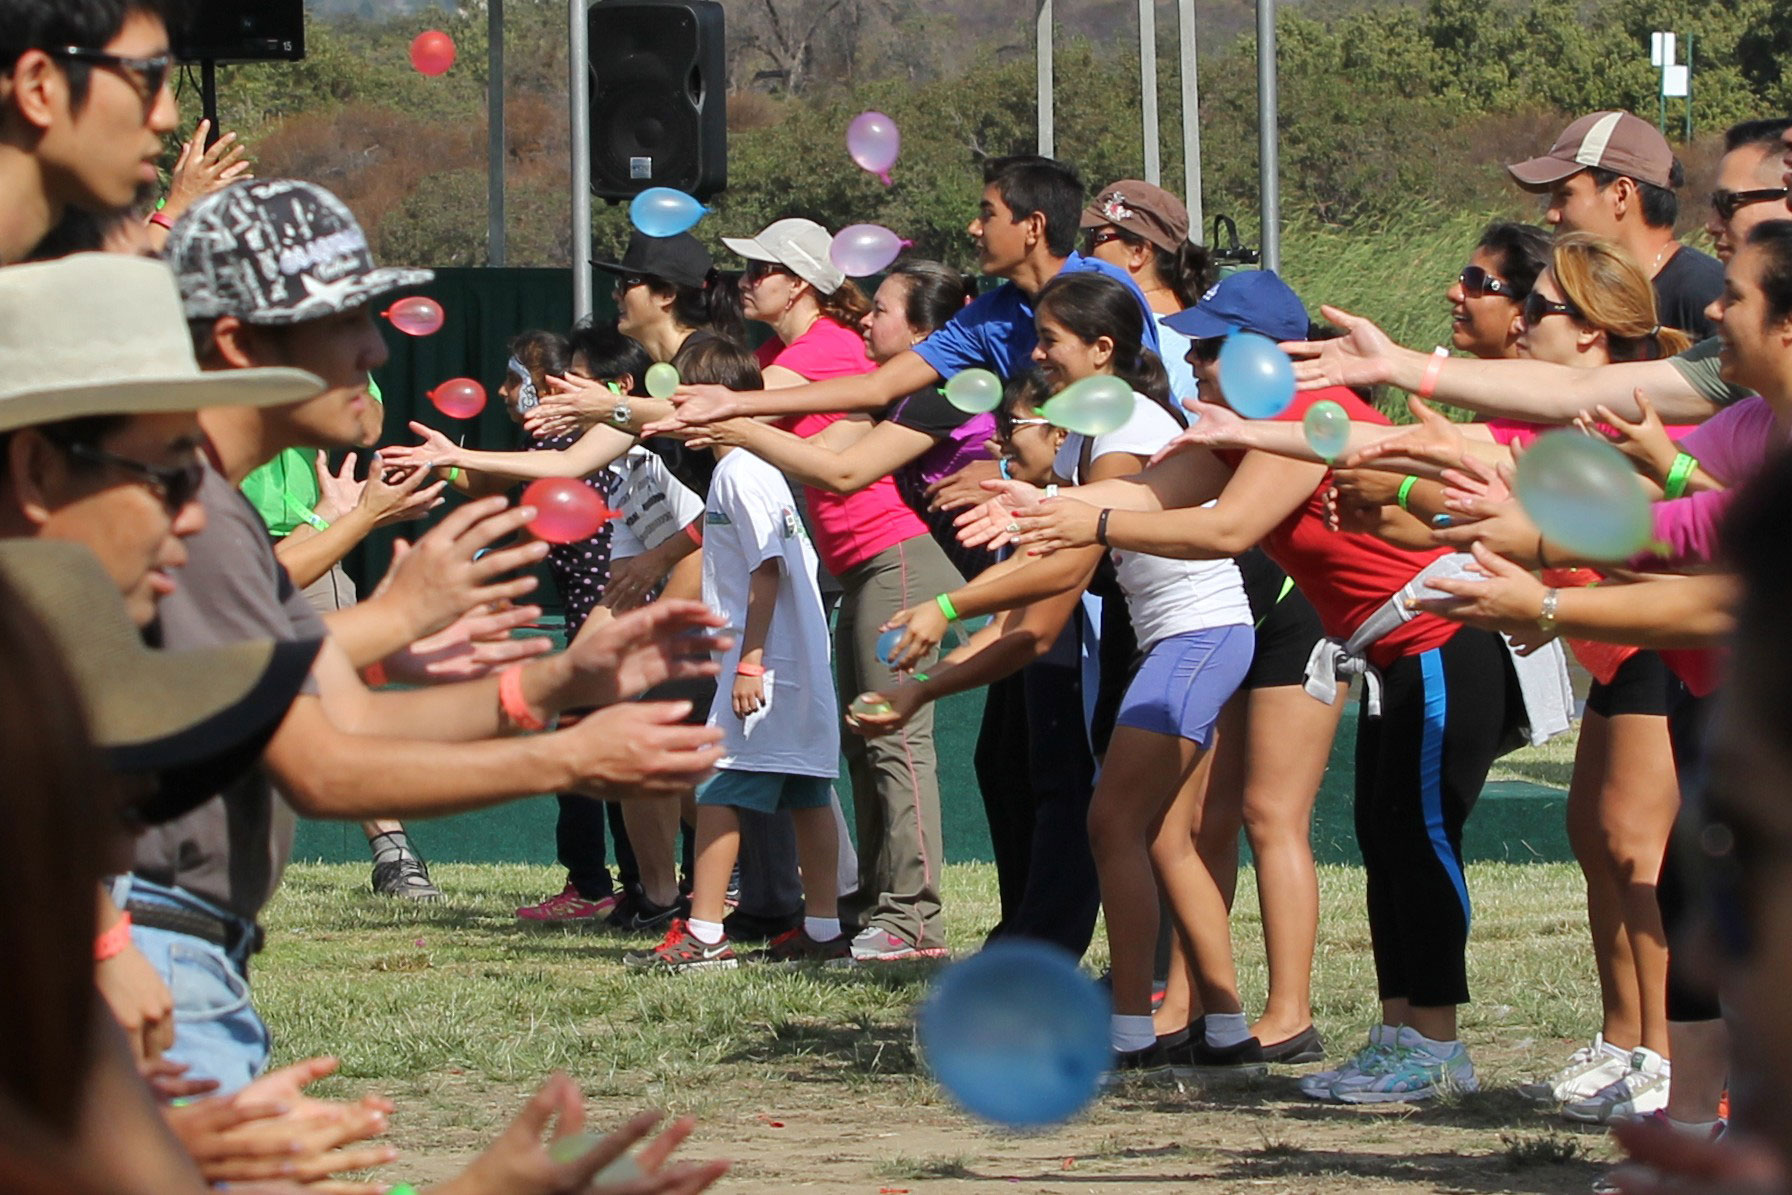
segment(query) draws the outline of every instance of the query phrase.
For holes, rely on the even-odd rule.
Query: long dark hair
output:
[[[651,275],[645,276],[645,285],[656,295],[673,297],[670,315],[680,327],[708,332],[738,343],[746,343],[746,329],[741,303],[738,277],[711,268],[701,286],[685,286]]]
[[[911,330],[931,332],[940,328],[977,296],[977,287],[974,279],[940,262],[928,260],[914,260],[900,263],[890,270],[889,276],[905,279],[904,316]]]
[[[1038,317],[1048,317],[1087,344],[1105,336],[1114,341],[1114,374],[1151,399],[1180,423],[1184,422],[1171,397],[1167,373],[1158,355],[1143,344],[1145,314],[1134,294],[1123,283],[1096,271],[1061,272],[1039,292],[1034,306]]]
[[[1550,263],[1552,238],[1544,229],[1525,223],[1503,221],[1490,224],[1485,228],[1476,247],[1497,260],[1499,278],[1510,288],[1512,301],[1521,304],[1533,288],[1539,275]]]

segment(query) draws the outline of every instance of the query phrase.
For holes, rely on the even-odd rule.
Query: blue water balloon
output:
[[[1340,404],[1329,400],[1321,400],[1310,406],[1303,418],[1303,431],[1307,444],[1328,464],[1343,455],[1349,443],[1350,429],[1350,416]]]
[[[693,197],[683,192],[668,187],[651,187],[641,192],[631,201],[629,209],[630,221],[637,230],[646,235],[657,237],[670,237],[689,230],[706,214],[707,209]]]
[[[1070,1119],[1097,1095],[1103,1074],[1112,1061],[1109,1027],[1111,1002],[1107,994],[1078,968],[1075,958],[1060,948],[1040,941],[1012,940],[996,942],[941,974],[918,1013],[918,1036],[928,1068],[954,1101],[979,1118],[1015,1128],[1055,1125]]]
[[[1255,333],[1235,331],[1223,341],[1218,360],[1218,378],[1221,394],[1231,409],[1248,418],[1271,418],[1281,413],[1292,402],[1295,391],[1295,379],[1291,360],[1272,339]]]
[[[905,633],[905,627],[891,627],[882,632],[876,641],[875,652],[877,659],[887,666],[892,665],[896,650]]]
[[[1056,425],[1087,436],[1107,435],[1124,425],[1133,416],[1135,400],[1130,384],[1112,374],[1096,374],[1073,383],[1047,401],[1038,413]]]
[[[1577,557],[1596,560],[1621,560],[1641,552],[1651,541],[1653,528],[1649,500],[1625,454],[1607,441],[1565,429],[1543,434],[1518,461],[1514,489],[1519,502],[1548,542],[1559,545]]]

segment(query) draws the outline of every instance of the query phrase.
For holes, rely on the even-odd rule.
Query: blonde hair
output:
[[[1579,311],[1582,324],[1606,334],[1611,359],[1618,362],[1666,358],[1688,348],[1692,339],[1681,330],[1661,327],[1652,282],[1632,257],[1613,242],[1584,232],[1561,235],[1554,243],[1549,269],[1567,301]]]

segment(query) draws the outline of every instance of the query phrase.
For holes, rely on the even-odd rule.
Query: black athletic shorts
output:
[[[1302,684],[1314,644],[1325,636],[1316,611],[1280,568],[1260,548],[1254,548],[1237,558],[1251,607],[1256,636],[1253,661],[1240,687],[1249,690]]]
[[[1609,683],[1593,682],[1588,690],[1586,709],[1607,718],[1619,715],[1667,716],[1669,710],[1669,697],[1672,680],[1670,672],[1660,655],[1653,651],[1638,651],[1621,664]]]

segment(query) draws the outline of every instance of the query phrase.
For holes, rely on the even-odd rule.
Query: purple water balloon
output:
[[[830,260],[850,277],[865,277],[876,274],[887,268],[910,242],[902,239],[885,227],[873,224],[855,224],[842,229],[832,240],[829,252]]]
[[[878,177],[888,187],[893,181],[889,173],[897,158],[900,148],[900,134],[894,121],[887,115],[874,111],[867,111],[855,118],[849,126],[846,139],[849,152],[857,165]]]

